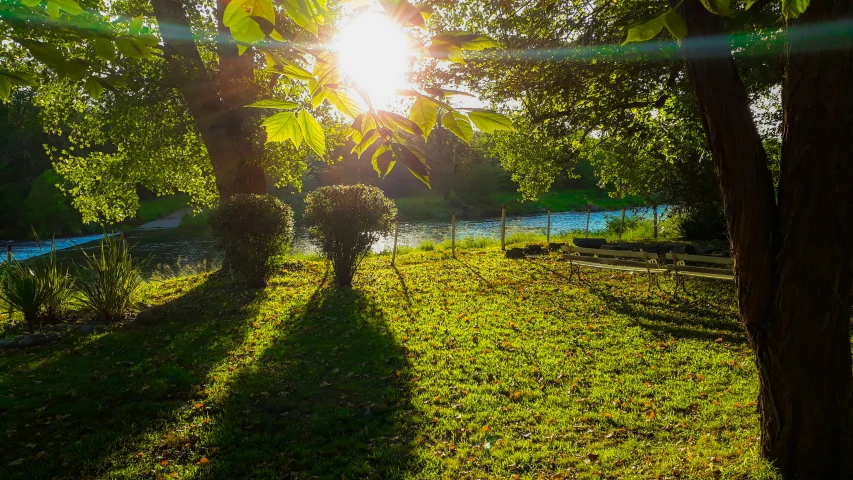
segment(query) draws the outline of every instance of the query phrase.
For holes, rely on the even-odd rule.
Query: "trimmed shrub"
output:
[[[274,258],[286,253],[294,235],[293,210],[287,205],[273,195],[237,194],[210,215],[210,223],[219,248],[224,254],[223,266],[230,268],[237,278],[252,287],[264,287],[274,269]]]
[[[362,261],[370,251],[371,246],[383,236],[391,233],[397,210],[393,201],[387,198],[378,187],[363,185],[344,186],[339,185],[318,188],[306,196],[304,216],[310,239],[319,249],[325,258],[331,261],[334,271],[336,283],[341,286],[350,286],[355,272]]]
[[[106,323],[110,323],[122,319],[132,306],[134,297],[142,282],[142,278],[140,274],[140,265],[133,259],[129,247],[124,239],[105,236],[94,253],[90,254],[83,252],[84,258],[82,275],[83,279],[79,286],[82,294],[81,302],[83,306],[94,313],[96,320]]]
[[[684,216],[680,218],[677,227],[678,234],[681,239],[697,241],[720,240],[726,240],[728,236],[725,216],[722,207],[716,207],[712,206],[699,208],[688,211]]]

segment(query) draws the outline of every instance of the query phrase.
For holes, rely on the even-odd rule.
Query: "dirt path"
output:
[[[186,209],[178,210],[165,217],[142,225],[137,229],[144,230],[171,228],[176,228],[179,226],[183,216],[192,212],[192,208],[187,208]]]

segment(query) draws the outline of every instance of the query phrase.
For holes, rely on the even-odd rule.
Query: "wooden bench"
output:
[[[734,262],[732,258],[719,256],[697,255],[673,253],[666,253],[666,259],[672,262],[667,264],[667,269],[675,275],[676,287],[676,292],[679,286],[686,292],[685,277],[689,276],[722,280],[734,280]]]
[[[654,253],[601,249],[585,248],[566,245],[561,248],[564,253],[564,259],[570,262],[570,281],[576,273],[581,281],[580,266],[602,269],[636,272],[644,272],[648,275],[649,289],[654,285],[660,290],[658,274],[667,273],[667,268],[659,266],[658,255]]]

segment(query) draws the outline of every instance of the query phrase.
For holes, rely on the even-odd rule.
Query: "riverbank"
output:
[[[442,251],[414,252],[398,257],[396,270],[385,256],[367,258],[350,291],[333,288],[323,262],[291,261],[263,292],[235,289],[224,277],[206,274],[147,284],[143,301],[156,306],[146,321],[87,336],[66,333],[58,344],[0,353],[0,430],[0,455],[6,478],[47,478],[73,471],[77,476],[118,478],[167,477],[239,478],[250,470],[255,478],[279,478],[284,475],[326,478],[463,478],[609,477],[772,478],[758,454],[757,375],[737,314],[733,289],[730,283],[690,281],[691,298],[675,299],[666,294],[647,296],[645,279],[620,273],[588,271],[588,283],[569,283],[568,264],[551,259],[505,260],[497,248],[463,250],[455,260]]]

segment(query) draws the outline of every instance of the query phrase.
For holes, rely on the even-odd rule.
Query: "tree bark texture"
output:
[[[176,0],[153,0],[152,4],[164,41],[164,53],[175,85],[182,93],[210,157],[220,198],[226,200],[236,193],[266,193],[266,179],[262,167],[263,148],[260,129],[256,115],[243,107],[254,100],[257,94],[257,88],[252,81],[253,75],[252,54],[248,53],[242,56],[238,55],[237,48],[226,28],[220,23],[226,1],[217,0],[219,34],[217,44],[219,70],[212,74],[204,65],[195,42],[189,18],[181,3]]]
[[[783,96],[784,121],[781,177],[777,204],[765,153],[752,118],[748,100],[723,32],[721,18],[706,11],[697,0],[687,0],[680,8],[689,32],[681,47],[712,153],[724,204],[735,263],[740,312],[754,350],[760,383],[761,451],[788,478],[851,478],[853,471],[851,413],[853,409],[853,378],[849,329],[853,296],[853,49],[847,37],[825,44],[789,29]],[[806,13],[789,27],[850,17],[852,0],[813,0]]]

